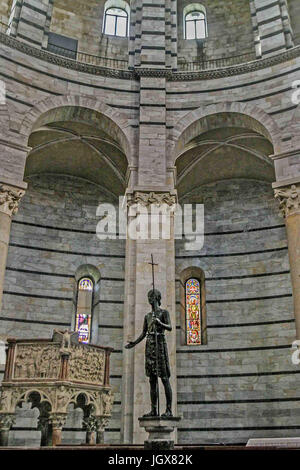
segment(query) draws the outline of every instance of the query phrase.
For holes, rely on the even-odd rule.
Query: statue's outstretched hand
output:
[[[135,345],[135,343],[131,341],[129,341],[128,344],[125,345],[126,350],[127,349],[130,349],[134,347]]]

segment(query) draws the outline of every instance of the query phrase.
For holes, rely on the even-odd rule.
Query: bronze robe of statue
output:
[[[145,315],[143,329],[143,333],[146,337],[145,356],[145,372],[146,376],[157,375],[158,377],[165,378],[170,377],[170,369],[167,345],[164,332],[164,327],[158,324],[154,326],[153,322],[154,314],[151,312]],[[170,320],[168,311],[159,308],[155,313],[155,317],[159,319],[164,324],[170,325]],[[157,342],[158,356],[156,360],[156,342],[155,327],[157,330]]]

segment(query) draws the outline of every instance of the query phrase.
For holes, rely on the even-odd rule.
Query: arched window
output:
[[[105,12],[103,27],[103,33],[109,35],[122,37],[126,37],[128,33],[128,14],[126,9],[113,6],[106,9]]]
[[[72,331],[78,331],[79,342],[87,344],[90,343],[97,344],[98,339],[99,319],[100,284],[101,279],[101,275],[97,267],[89,264],[85,264],[78,267],[75,273],[74,291],[74,295],[73,299],[74,307],[71,324]]]
[[[91,338],[92,326],[92,312],[93,300],[94,284],[91,278],[87,277],[83,277],[78,281],[77,298],[76,312],[75,327],[75,331],[78,331],[78,338],[79,342],[86,344],[90,343]]]
[[[197,267],[186,268],[180,275],[181,293],[181,341],[182,345],[195,346],[202,345],[207,343],[206,324],[206,312],[205,289],[205,276],[203,271]]]
[[[207,36],[207,27],[206,12],[205,7],[199,4],[192,4],[185,7],[184,12],[184,23],[185,39],[205,39]]]
[[[201,316],[201,298],[200,281],[194,278],[190,278],[190,279],[186,281],[185,288],[186,322],[186,341],[188,345],[201,344],[201,329],[202,325]]]

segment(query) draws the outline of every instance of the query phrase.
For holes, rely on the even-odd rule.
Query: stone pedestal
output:
[[[181,419],[180,417],[140,417],[139,420],[140,427],[144,428],[147,433],[148,431],[148,439],[144,441],[144,446],[145,450],[170,450],[174,448],[174,441],[172,438],[172,434]]]

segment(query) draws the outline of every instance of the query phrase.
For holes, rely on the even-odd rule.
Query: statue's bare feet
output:
[[[173,416],[172,412],[170,408],[167,408],[165,413],[164,413],[160,416],[165,417],[171,417]]]

